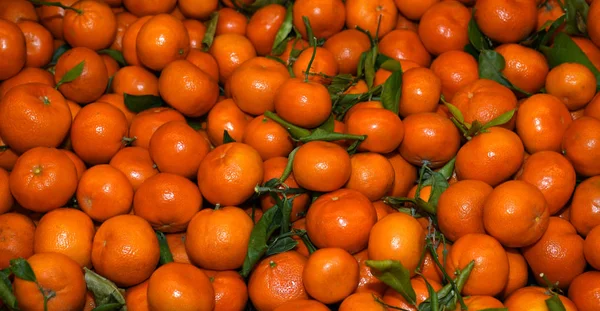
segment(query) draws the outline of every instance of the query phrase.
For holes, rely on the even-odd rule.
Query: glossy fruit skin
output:
[[[357,261],[349,253],[342,249],[338,248],[321,248],[313,253],[309,258],[303,271],[303,281],[308,294],[317,300],[324,303],[334,303],[342,300],[353,292],[358,284],[359,274],[359,267]]]
[[[577,173],[586,176],[594,176],[600,174],[600,163],[594,160],[600,153],[597,142],[600,140],[600,136],[598,131],[600,128],[600,120],[590,117],[584,116],[572,122],[570,126],[565,131],[562,142],[562,152],[573,165]]]
[[[167,14],[159,14],[149,19],[141,28],[136,39],[137,56],[142,64],[147,67],[154,70],[162,70],[171,62],[185,58],[189,52],[190,46],[190,40],[186,29],[182,22]]]
[[[0,59],[0,80],[5,80],[14,76],[23,68],[26,62],[26,41],[24,36],[19,27],[15,23],[1,19],[0,22],[0,29],[2,29],[0,55],[1,55]]]
[[[333,143],[320,141],[314,141],[302,145],[296,153],[293,164],[293,170],[296,180],[300,186],[306,189],[315,191],[328,192],[336,190],[340,188],[349,180],[351,173],[351,164],[350,157],[346,151],[341,147]]]
[[[94,220],[100,222],[105,221],[117,215],[127,214],[131,209],[134,194],[133,189],[125,175],[117,169],[107,164],[96,165],[87,170],[79,181],[76,197],[81,209]]]
[[[86,47],[93,50],[100,50],[109,47],[114,40],[117,30],[117,21],[115,16],[108,5],[104,3],[91,0],[82,0],[76,2],[73,7],[84,12],[81,14],[72,10],[66,10],[63,22],[63,33],[65,41],[74,47]]]
[[[12,212],[0,214],[0,268],[4,269],[10,267],[10,260],[18,258],[28,258],[34,254],[35,223],[28,217],[24,215]]]

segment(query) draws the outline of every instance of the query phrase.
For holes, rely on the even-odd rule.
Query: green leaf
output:
[[[152,108],[164,106],[164,103],[161,97],[152,95],[132,95],[125,93],[124,96],[124,102],[126,107],[131,111],[137,113]]]
[[[365,57],[365,63],[364,67],[365,75],[365,80],[370,91],[373,87],[376,71],[375,66],[376,60],[377,58],[378,50],[377,46],[375,46],[370,50],[368,51]]]
[[[122,53],[122,52],[116,50],[110,49],[104,49],[99,51],[98,50],[98,54],[105,54],[109,56],[115,60],[121,66],[127,66],[127,64]]]
[[[357,78],[362,78],[364,74],[365,63],[367,55],[369,52],[370,51],[366,51],[360,54],[359,62],[357,68]]]
[[[354,77],[350,74],[341,74],[334,76],[331,83],[327,88],[330,95],[334,96],[343,94],[348,88],[352,86],[355,81]]]
[[[408,303],[412,305],[416,305],[416,294],[410,282],[410,272],[404,267],[400,261],[392,260],[382,260],[380,261],[368,260],[364,263],[371,268],[377,278],[389,286],[404,297]]]
[[[566,19],[566,15],[563,15],[553,21],[547,21],[548,25],[544,25],[536,32],[523,41],[521,44],[532,48],[538,50],[542,46],[546,45],[551,39],[562,25],[564,24]]]
[[[458,301],[462,301],[460,294],[470,274],[474,267],[475,262],[471,261],[466,267],[459,272],[457,278],[453,280],[448,283],[437,292],[437,297],[439,301],[440,306],[446,310],[454,310]],[[419,311],[433,311],[431,297],[429,297],[419,305]]]
[[[84,266],[85,279],[88,290],[92,292],[94,296],[96,305],[101,306],[108,304],[117,303],[124,305],[125,301],[122,290],[117,287],[114,283],[107,279],[92,271],[85,267]]]
[[[553,68],[563,63],[578,63],[583,65],[590,69],[597,79],[597,90],[600,90],[600,72],[593,64],[586,55],[567,34],[560,32],[555,36],[553,46],[551,47],[544,46],[540,47],[541,50],[545,55],[551,68]]]
[[[297,43],[301,41],[302,39],[300,34],[298,33],[292,45],[292,50],[291,48],[289,59],[289,63],[288,65],[291,71],[291,65],[293,65],[293,64],[299,56],[303,50],[304,49],[297,49],[296,47]],[[292,78],[293,76],[293,70],[292,72]]]
[[[482,130],[484,130],[488,129],[492,127],[503,125],[509,122],[513,117],[517,110],[518,109],[513,109],[507,112],[506,112],[490,121],[482,126]]]
[[[312,131],[310,135],[303,137],[299,138],[298,140],[304,143],[312,141],[327,141],[331,142],[341,140],[352,140],[363,141],[366,139],[366,135],[358,135],[339,133],[333,132],[329,132],[319,128]]]
[[[6,269],[9,271],[0,271],[0,300],[11,310],[17,310],[17,302],[16,298],[13,293],[13,289],[9,279],[10,269]]]
[[[156,231],[156,235],[159,242],[160,252],[160,265],[163,265],[167,263],[173,262],[173,257],[170,250],[167,242],[166,237],[163,232],[159,231]]]
[[[71,47],[70,45],[65,43],[56,49],[53,54],[51,61],[49,65],[55,65],[60,57],[67,51],[71,49]]]
[[[426,203],[434,210],[432,214],[436,214],[436,210],[437,204],[441,195],[449,186],[447,179],[442,173],[431,170],[429,167],[423,166],[428,173],[429,177],[423,181],[418,190],[422,187],[427,186],[431,186],[431,191],[430,196]],[[450,166],[451,164],[453,170],[453,161],[450,161]],[[421,200],[417,194],[417,202]],[[433,211],[429,210],[428,212],[430,213]]]
[[[469,41],[474,48],[478,51],[488,50],[492,48],[492,44],[491,40],[484,35],[479,28],[474,18],[475,10],[473,10],[473,15],[470,20],[468,26],[468,35]]]
[[[461,111],[455,106],[443,100],[445,104],[453,118],[454,118],[461,123],[464,123],[464,117]]]
[[[307,249],[309,253],[310,254],[314,253],[317,249],[308,236],[308,235],[305,230],[297,229],[293,229],[293,232],[298,236],[299,236],[307,248]],[[313,197],[313,203],[314,201],[315,197],[314,199]]]
[[[398,114],[399,110],[400,101],[402,90],[402,71],[394,71],[384,84],[381,96],[381,101],[384,108]]]
[[[402,71],[401,64],[400,62],[394,59],[389,59],[380,64],[380,68],[390,71],[394,72],[395,71]],[[382,55],[381,53],[380,56]]]
[[[293,5],[289,4],[287,8],[287,12],[285,18],[276,35],[275,40],[273,44],[271,54],[279,56],[284,52],[287,44],[288,39],[287,39],[293,28]]]
[[[125,305],[126,304],[116,303],[108,303],[110,304],[105,304],[97,307],[92,310],[93,311],[110,311],[121,310]]]
[[[31,267],[27,261],[25,259],[21,258],[16,258],[18,259],[14,259],[10,260],[10,266],[12,271],[15,276],[21,279],[28,281],[34,282],[38,283],[35,275]]]
[[[232,143],[232,142],[236,142],[230,135],[227,130],[224,130],[223,140],[223,144]]]
[[[187,119],[187,124],[195,130],[197,131],[202,129],[202,123],[200,120],[196,119]]]
[[[215,12],[211,14],[211,17],[207,25],[207,29],[204,36],[202,42],[204,52],[205,51],[207,51],[211,46],[213,42],[219,17],[219,12]]]
[[[335,119],[333,114],[331,114],[329,118],[322,124],[318,127],[318,128],[328,132],[334,132],[335,126]]]
[[[276,224],[280,224],[282,215],[278,206],[276,205],[266,211],[254,227],[251,233],[247,254],[240,273],[244,277],[248,277],[248,276],[256,264],[263,256],[266,252],[268,248],[267,242],[273,233],[277,228]]]
[[[546,306],[548,307],[549,311],[566,311],[566,309],[559,297],[558,295],[554,294],[551,297],[545,300]]]
[[[511,88],[512,84],[505,78],[501,72],[505,67],[505,60],[503,56],[499,53],[493,50],[482,50],[479,56],[479,74],[480,78],[492,80],[497,82],[507,87]]]
[[[64,74],[54,88],[58,89],[62,84],[71,82],[78,78],[81,74],[83,71],[85,64],[85,60],[79,63]]]
[[[563,8],[565,12],[566,21],[565,32],[572,35],[579,34],[587,34],[587,27],[586,25],[589,6],[585,0],[565,0]]]
[[[269,256],[281,253],[292,250],[293,249],[298,245],[298,242],[291,237],[289,236],[284,238],[278,239],[274,243],[270,245],[265,253],[265,256]]]
[[[428,291],[429,297],[431,304],[431,309],[434,311],[438,311],[440,307],[439,306],[439,300],[437,294],[431,285],[425,277],[423,277],[423,279],[426,285]]]

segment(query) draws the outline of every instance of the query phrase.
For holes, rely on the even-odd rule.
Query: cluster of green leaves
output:
[[[461,111],[455,106],[445,101],[442,96],[442,100],[448,109],[451,115],[451,120],[456,126],[462,134],[467,140],[470,140],[477,135],[483,133],[487,132],[489,128],[503,125],[511,121],[517,109],[513,109],[509,111],[504,113],[490,121],[484,124],[481,123],[477,120],[471,123],[465,122],[464,117]]]

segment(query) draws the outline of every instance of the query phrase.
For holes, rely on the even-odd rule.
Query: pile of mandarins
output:
[[[101,310],[300,311],[305,310],[528,311],[600,311],[600,94],[600,0],[52,0],[0,0],[0,310]]]

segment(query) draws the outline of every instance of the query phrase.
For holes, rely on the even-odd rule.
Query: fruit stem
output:
[[[79,9],[74,8],[70,6],[65,5],[59,2],[51,2],[35,0],[30,0],[34,5],[51,6],[59,7],[66,10],[71,10],[75,12],[80,15],[83,14],[83,11]]]
[[[313,52],[306,69],[305,74],[304,82],[308,82],[309,80],[310,70],[315,59],[317,50],[317,46],[315,45],[313,48]],[[315,36],[314,38],[313,36],[314,40],[316,40]]]
[[[122,140],[123,143],[127,146],[131,145],[137,138],[138,137],[123,137]]]
[[[274,113],[270,111],[266,111],[264,114],[267,118],[271,119],[279,124],[285,128],[290,134],[293,138],[298,139],[302,138],[303,137],[308,136],[312,133],[310,131],[297,126],[284,120],[280,117]]]

